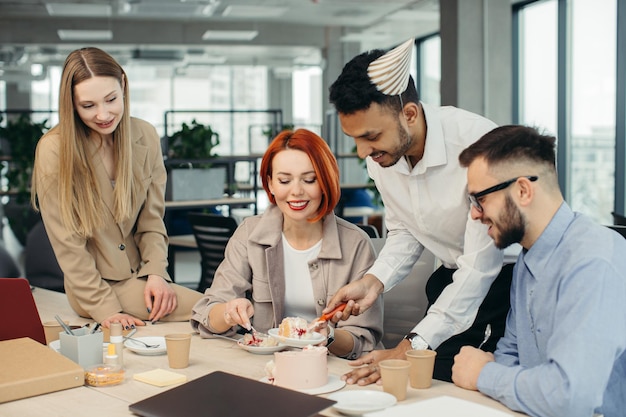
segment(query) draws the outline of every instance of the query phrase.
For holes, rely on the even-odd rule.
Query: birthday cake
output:
[[[265,370],[269,381],[275,385],[291,389],[306,389],[317,388],[326,385],[328,381],[327,357],[328,351],[326,347],[309,345],[301,350],[295,351],[291,351],[275,352],[273,360],[267,363]]]

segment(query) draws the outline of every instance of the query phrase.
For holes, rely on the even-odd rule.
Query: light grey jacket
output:
[[[246,291],[251,291],[255,314],[251,321],[256,330],[264,332],[279,325],[284,316],[285,282],[283,252],[281,241],[283,216],[278,208],[272,204],[263,214],[245,219],[230,239],[225,252],[225,259],[217,269],[212,286],[206,290],[205,295],[194,307],[191,321],[192,327],[204,337],[211,337],[214,333],[209,324],[208,315],[214,303],[221,303],[246,296]],[[375,252],[369,237],[356,226],[331,214],[323,218],[323,231],[322,244],[318,258],[308,263],[312,281],[316,312],[319,316],[327,303],[339,288],[350,282],[361,278],[375,260]],[[354,349],[346,358],[353,359],[364,353],[380,347],[383,329],[383,305],[381,296],[373,306],[363,314],[338,323],[338,327],[351,333],[354,339]],[[233,329],[225,334],[232,335]]]

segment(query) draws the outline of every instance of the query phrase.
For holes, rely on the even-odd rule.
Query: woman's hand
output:
[[[157,275],[149,275],[146,284],[144,291],[145,304],[149,313],[148,319],[153,323],[168,315],[176,309],[177,305],[176,293],[165,279]]]
[[[143,326],[145,325],[144,321],[137,318],[131,315],[124,313],[117,313],[113,315],[102,321],[101,325],[106,328],[110,328],[110,324],[118,322],[121,323],[122,327],[127,330],[130,329],[135,328],[135,326]]]
[[[249,330],[251,329],[250,317],[254,316],[254,309],[250,301],[246,298],[236,298],[224,304],[223,316],[226,324],[231,327],[235,325],[239,325]]]

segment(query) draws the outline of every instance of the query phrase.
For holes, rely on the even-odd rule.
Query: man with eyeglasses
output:
[[[381,292],[387,291],[407,276],[425,249],[430,251],[442,264],[428,279],[426,291],[429,306],[425,317],[415,317],[415,325],[398,345],[390,349],[373,351],[350,363],[357,368],[341,377],[351,384],[367,385],[380,379],[377,363],[386,358],[405,358],[405,351],[413,349],[433,349],[437,351],[434,374],[435,379],[451,381],[451,369],[454,357],[462,346],[469,344],[479,346],[489,324],[491,335],[484,347],[493,352],[497,338],[503,335],[506,316],[509,308],[509,293],[512,265],[504,265],[504,255],[487,236],[485,226],[469,217],[470,205],[467,196],[465,169],[458,164],[458,156],[461,151],[496,126],[491,120],[457,108],[430,106],[420,101],[409,71],[411,40],[399,47],[386,53],[380,50],[369,51],[351,59],[331,87],[329,97],[337,110],[342,129],[346,135],[354,138],[358,155],[366,160],[368,172],[380,193],[385,207],[385,225],[388,230],[386,241],[372,268],[359,280],[339,290],[329,303],[327,311],[344,300],[349,303],[343,314],[344,319],[367,309]]]
[[[458,160],[467,168],[468,190],[472,208],[471,216],[488,226],[488,234],[500,249],[519,242],[523,247],[514,270],[511,288],[511,309],[507,319],[505,335],[500,339],[494,354],[469,346],[463,347],[455,359],[452,376],[453,382],[466,389],[478,390],[511,408],[533,416],[588,417],[594,414],[610,417],[625,416],[626,409],[626,239],[608,228],[594,223],[589,217],[572,211],[560,192],[555,165],[555,137],[540,134],[536,129],[522,126],[502,126],[488,133],[461,153]]]

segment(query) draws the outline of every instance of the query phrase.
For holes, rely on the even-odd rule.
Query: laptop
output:
[[[31,290],[28,280],[24,278],[0,278],[0,318],[0,340],[6,340],[27,337],[46,345],[45,333],[43,327]]]
[[[220,371],[216,371],[169,390],[130,405],[129,410],[138,415],[145,417],[195,417],[199,416],[208,417],[274,417],[278,416],[301,417],[317,416],[318,412],[333,405],[336,401],[279,387],[266,383]]]

